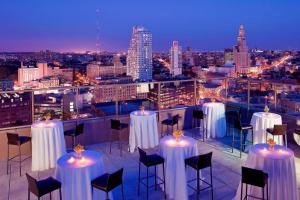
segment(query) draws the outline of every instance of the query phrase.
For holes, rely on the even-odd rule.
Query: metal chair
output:
[[[64,131],[64,135],[67,136],[73,137],[72,138],[72,145],[73,149],[76,143],[76,137],[84,133],[84,123],[76,125],[75,129]]]
[[[272,135],[274,140],[274,136],[277,136],[278,142],[279,144],[279,137],[281,136],[285,136],[285,145],[287,148],[287,124],[283,124],[281,125],[274,125],[274,128],[267,128],[266,131],[267,132],[266,136],[266,140],[267,142],[268,133]]]
[[[111,126],[110,143],[110,154],[111,152],[112,143],[114,142],[112,137],[113,131],[117,131],[118,135],[118,140],[120,151],[120,156],[122,156],[122,142],[120,136],[120,132],[126,129],[128,129],[128,124],[124,123],[121,123],[121,121],[117,119],[111,119]]]
[[[239,130],[240,134],[239,140],[240,144],[240,159],[242,156],[242,151],[243,151],[245,146],[247,145],[246,142],[252,144],[253,144],[253,126],[251,124],[243,123],[242,123],[240,119],[235,119],[235,129]],[[246,137],[247,137],[248,130],[251,130],[252,132],[252,141],[247,141]],[[235,139],[235,135],[233,130],[232,141],[232,152],[233,154],[234,145],[236,140]]]
[[[164,162],[165,162],[164,158],[156,154],[148,155],[147,156],[146,152],[139,148],[138,147],[139,153],[139,166],[138,185],[138,195],[140,195],[140,183],[142,183],[147,189],[147,198],[148,200],[149,192],[149,188],[150,188],[154,186],[156,191],[157,188],[157,185],[163,184],[164,186],[165,198],[166,200],[166,194],[165,179]],[[155,175],[154,173],[155,184],[150,186],[149,185],[149,178],[153,177],[153,175],[151,176],[149,176],[149,167],[153,167],[154,165]],[[162,165],[163,173],[163,180],[159,177],[157,177],[156,169],[157,165]],[[141,178],[140,174],[141,170],[141,164],[143,164],[147,169],[147,176]],[[147,179],[147,183],[146,184],[142,181],[145,179]],[[160,183],[156,183],[158,178],[161,182]]]
[[[209,153],[192,157],[185,159],[185,165],[190,167],[196,170],[197,171],[197,175],[196,179],[188,180],[188,187],[189,187],[196,191],[197,192],[197,196],[199,195],[200,191],[207,190],[205,189],[211,188],[211,192],[212,198],[213,200],[213,189],[212,170],[212,162],[211,164],[212,156],[212,152]],[[203,169],[210,167],[210,183],[200,178],[200,170]],[[196,189],[190,185],[189,184],[191,182],[195,182],[193,181],[197,181],[197,187]],[[208,185],[207,187],[200,189],[200,181]]]
[[[241,196],[240,198],[241,200],[248,199],[248,197],[265,200],[265,186],[266,184],[266,188],[267,192],[266,191],[267,196],[266,200],[270,199],[269,198],[268,190],[269,192],[268,185],[268,174],[267,174],[260,170],[248,168],[246,167],[242,167],[242,172],[241,191]],[[250,185],[262,188],[262,198],[256,196],[250,195],[248,195],[248,185]],[[244,198],[243,195],[243,184],[246,184],[246,195]]]
[[[59,190],[60,200],[62,200],[61,187],[61,183],[57,180],[52,177],[49,177],[45,179],[37,181],[37,180],[26,173],[26,175],[28,183],[28,200],[30,200],[30,193],[31,193],[35,194],[38,198],[40,200],[41,197],[47,194],[51,195],[50,196],[50,200],[52,199],[52,197],[51,193],[56,190]]]
[[[235,121],[236,119],[240,119],[239,115],[240,117],[240,115],[237,111],[229,110],[231,111],[227,111],[225,112],[226,126],[227,126],[226,129],[226,136],[231,135],[229,134],[228,133],[228,132],[232,132],[232,129],[234,132],[235,126]]]
[[[21,146],[26,143],[31,141],[31,137],[23,136],[19,136],[18,134],[14,133],[7,133],[7,168],[7,173],[8,175],[9,163],[12,162],[13,162],[13,159],[17,157],[19,157],[19,161],[14,161],[15,162],[19,162],[19,167],[20,175],[21,177],[21,163],[27,159],[30,157],[28,157],[22,160],[21,155],[22,157],[21,150]],[[18,154],[10,158],[9,148],[12,144],[12,146],[17,146],[18,148]]]
[[[169,119],[166,119],[161,122],[162,126],[161,129],[162,127],[161,133],[161,137],[163,133],[163,125],[166,125],[167,127],[167,136],[169,133],[169,126],[173,127],[172,128],[172,133],[174,130],[174,126],[177,125],[177,130],[178,128],[179,115],[178,114]]]
[[[193,110],[193,116],[192,120],[193,128],[201,128],[201,124],[202,120],[204,123],[205,119],[205,115],[203,111],[201,110],[195,109],[197,110]],[[202,128],[203,132],[202,137],[203,135],[203,142],[206,136],[207,139],[207,135],[206,126],[203,122],[203,126]],[[198,127],[198,124],[200,124],[200,127]]]
[[[117,171],[111,174],[106,173],[98,177],[91,182],[92,188],[92,194],[94,188],[104,191],[106,194],[106,200],[109,200],[109,196],[108,193],[114,189],[119,186],[121,186],[122,198],[124,200],[124,196],[123,181],[123,168],[122,168]]]

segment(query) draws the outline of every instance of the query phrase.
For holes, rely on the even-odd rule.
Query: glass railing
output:
[[[158,111],[189,106],[200,105],[205,102],[216,101],[235,105],[240,107],[246,111],[263,111],[266,104],[271,111],[296,117],[300,116],[300,85],[292,84],[282,84],[256,80],[252,80],[233,78],[219,78],[206,80],[196,79],[169,81],[122,84],[98,85],[93,86],[65,87],[16,91],[4,91],[0,92],[0,128],[28,125],[37,120],[41,120],[46,112],[51,112],[52,117],[67,121],[67,120],[100,117],[118,115],[127,115],[131,112],[139,109],[141,105],[148,109]]]

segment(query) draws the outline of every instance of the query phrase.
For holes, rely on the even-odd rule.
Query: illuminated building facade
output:
[[[153,69],[152,62],[152,34],[147,30],[143,27],[139,27],[135,26],[136,27],[133,27],[132,37],[130,42],[130,46],[128,50],[127,63],[127,75],[132,76],[133,80],[137,80],[146,81],[152,80],[152,67]]]
[[[179,45],[178,41],[173,41],[173,44],[171,48],[170,49],[170,73],[174,76],[181,75],[182,73],[182,47],[180,46]]]

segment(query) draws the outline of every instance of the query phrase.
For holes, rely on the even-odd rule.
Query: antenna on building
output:
[[[98,7],[96,10],[96,53],[99,54],[100,54],[101,50],[100,49],[100,10]]]

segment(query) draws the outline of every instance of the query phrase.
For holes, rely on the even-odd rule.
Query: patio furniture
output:
[[[72,148],[73,146],[73,149],[76,144],[76,137],[84,133],[84,123],[82,123],[77,125],[76,125],[75,129],[69,130],[64,131],[64,135],[67,136],[72,137]]]
[[[274,128],[267,128],[266,131],[273,136],[273,140],[275,135],[277,138],[277,143],[279,144],[280,137],[285,136],[285,145],[287,148],[287,124],[284,124],[280,125],[274,125]],[[267,140],[267,139],[266,137],[266,142]],[[267,135],[266,133],[266,135],[267,138]]]
[[[207,138],[206,126],[205,121],[205,116],[202,110],[195,109],[194,111],[193,109],[193,113],[192,117],[193,121],[192,122],[193,128],[199,128],[201,129],[201,123],[202,125],[202,138],[204,142],[205,137]],[[198,126],[199,123],[199,127]]]
[[[117,141],[119,145],[120,152],[120,156],[122,156],[122,147],[121,132],[126,129],[128,129],[128,124],[124,123],[121,123],[121,121],[117,119],[111,119],[111,125],[110,142],[110,152],[111,154],[111,149],[112,145],[114,142],[112,136],[113,138],[113,132],[116,131],[117,133],[118,141]]]
[[[161,130],[162,128],[161,133],[161,137],[163,134],[163,127],[164,125],[167,126],[167,136],[169,133],[169,126],[173,127],[172,128],[172,134],[174,130],[174,126],[177,125],[177,129],[178,131],[178,127],[179,115],[178,114],[168,119],[166,119],[161,122],[162,125]]]

